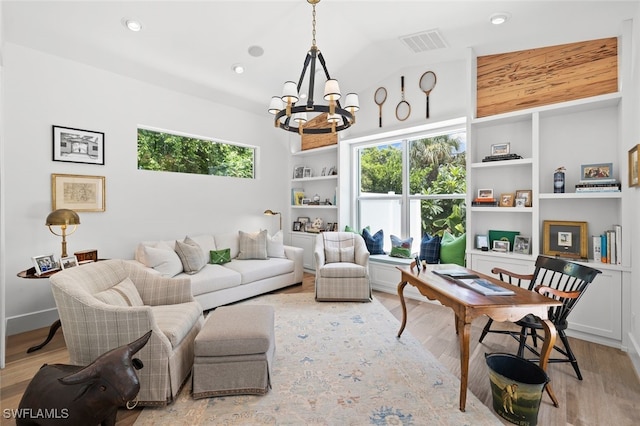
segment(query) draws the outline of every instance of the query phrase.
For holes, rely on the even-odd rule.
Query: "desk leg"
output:
[[[32,347],[28,348],[27,353],[30,353],[39,350],[50,342],[54,336],[57,330],[61,327],[61,324],[60,320],[56,320],[51,326],[47,338],[41,343]]]
[[[397,335],[398,339],[400,337],[404,330],[406,325],[407,319],[407,313],[406,304],[403,293],[404,289],[408,282],[404,281],[398,284],[397,288],[397,292],[401,303],[403,315],[402,323]]]
[[[461,370],[460,405],[460,411],[465,412],[468,380],[469,352],[471,323],[464,323],[462,319],[457,318],[456,328],[460,339],[460,364]]]
[[[544,343],[541,349],[540,356],[540,367],[545,371],[546,371],[549,358],[554,347],[557,335],[557,330],[552,322],[548,320],[540,320],[545,331],[545,336]],[[559,403],[549,382],[545,388],[555,407],[559,407]]]

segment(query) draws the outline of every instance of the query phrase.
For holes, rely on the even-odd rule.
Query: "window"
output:
[[[369,226],[373,234],[383,228],[385,236],[385,251],[391,251],[389,234],[403,237],[410,236],[414,238],[413,251],[417,253],[423,234],[443,236],[445,230],[457,236],[465,232],[466,160],[466,132],[463,124],[453,127],[433,129],[425,133],[408,137],[397,137],[392,140],[375,141],[353,146],[357,165],[356,183],[357,187],[356,214],[359,229]]]
[[[138,169],[224,176],[253,179],[255,175],[255,148],[211,140],[147,129],[138,128]]]

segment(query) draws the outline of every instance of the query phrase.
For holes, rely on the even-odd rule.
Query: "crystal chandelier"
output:
[[[335,133],[346,129],[355,123],[355,112],[359,110],[359,102],[357,93],[348,93],[344,99],[344,108],[340,102],[341,96],[338,81],[330,77],[324,58],[317,46],[315,38],[316,32],[316,13],[315,6],[321,0],[307,0],[313,7],[312,18],[312,46],[306,55],[302,72],[297,84],[293,81],[285,81],[281,97],[272,97],[268,111],[275,116],[274,125],[284,130],[301,134],[318,134]],[[324,100],[328,101],[328,105],[314,103],[314,89],[316,69],[316,60],[320,63],[326,77]],[[299,92],[306,73],[310,66],[308,98],[305,105],[295,105],[300,99]],[[305,128],[308,118],[308,113],[317,113],[316,117],[320,117],[320,113],[326,115],[326,120],[320,123],[314,122],[313,127]]]

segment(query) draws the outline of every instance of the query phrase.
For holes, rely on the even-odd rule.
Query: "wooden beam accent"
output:
[[[337,144],[337,133],[315,134],[305,134],[303,133],[301,141],[301,149],[306,150],[331,145]],[[304,129],[311,128],[318,128],[327,126],[327,113],[323,113],[310,120],[304,125]]]
[[[609,38],[478,57],[477,62],[477,118],[534,107],[610,93],[618,92],[618,41],[616,37]]]

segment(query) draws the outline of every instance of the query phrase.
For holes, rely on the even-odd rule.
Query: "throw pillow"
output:
[[[446,230],[443,237],[442,236],[440,251],[440,263],[451,263],[465,266],[466,235],[465,234],[455,237]]]
[[[267,235],[267,256],[269,257],[282,258],[286,258],[284,247],[283,238],[283,232],[280,230],[272,236]]]
[[[385,254],[383,247],[384,243],[384,234],[382,229],[378,231],[373,235],[371,235],[368,229],[364,228],[362,231],[362,236],[365,242],[367,249],[371,255],[380,254]]]
[[[440,257],[440,244],[441,238],[437,235],[432,237],[427,234],[425,234],[421,242],[420,249],[420,260],[424,260],[429,264],[435,264],[439,263]]]
[[[215,250],[211,250],[210,253],[210,262],[208,263],[215,264],[222,264],[227,263],[231,261],[230,252],[230,248],[226,248],[228,249]]]
[[[184,270],[184,272],[191,275],[196,273],[202,269],[208,262],[200,245],[187,236],[184,241],[175,241],[175,250],[181,260]]]
[[[238,259],[246,260],[249,259],[267,259],[267,230],[262,230],[262,231],[250,233],[239,231],[239,250]]]
[[[345,232],[359,233],[355,230],[355,229],[348,225],[346,225],[344,231]]]
[[[183,266],[179,257],[175,251],[169,247],[162,248],[147,246],[143,246],[142,250],[144,254],[145,266],[152,268],[157,271],[163,276],[168,277],[173,277],[182,272],[183,272]]]
[[[413,239],[413,237],[410,237],[404,240],[394,235],[390,235],[391,241],[392,249],[389,255],[393,257],[406,258],[411,258],[411,250]]]
[[[325,253],[325,263],[333,263],[344,262],[355,263],[355,256],[354,241],[355,237],[346,235],[340,236],[337,234],[329,234],[325,233],[323,234]]]
[[[94,294],[95,298],[109,305],[126,307],[131,306],[143,306],[144,304],[135,285],[128,276],[118,284],[104,291]]]

